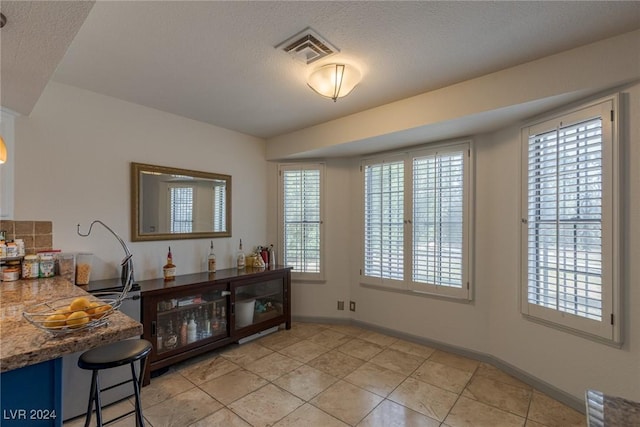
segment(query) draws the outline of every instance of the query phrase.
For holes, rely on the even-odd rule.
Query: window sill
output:
[[[443,295],[434,293],[405,289],[397,287],[387,286],[376,284],[372,284],[364,282],[359,282],[360,286],[377,290],[397,293],[412,296],[424,297],[429,298],[458,303],[467,304],[473,303],[473,298],[465,298],[453,296]]]

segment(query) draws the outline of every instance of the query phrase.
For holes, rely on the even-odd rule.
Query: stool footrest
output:
[[[107,391],[120,386],[130,383],[134,381],[133,379],[129,379],[116,384],[99,390],[102,392]]]
[[[131,411],[125,413],[117,417],[102,423],[103,425],[104,426],[120,420],[127,416],[128,416],[135,413],[136,412],[135,410],[131,410]]]

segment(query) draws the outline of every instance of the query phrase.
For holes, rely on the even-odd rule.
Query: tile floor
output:
[[[282,330],[243,345],[233,345],[175,366],[142,390],[143,409],[147,425],[153,427],[286,427],[396,426],[445,427],[484,426],[564,427],[586,426],[585,416],[488,364],[352,326],[295,322],[290,331]],[[124,400],[105,409],[105,420],[132,409],[131,400]],[[111,425],[115,427],[136,426],[132,415]],[[75,419],[65,423],[64,427],[82,427],[84,419]]]

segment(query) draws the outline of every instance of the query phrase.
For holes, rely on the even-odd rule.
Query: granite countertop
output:
[[[83,330],[60,336],[55,336],[29,323],[23,316],[24,308],[31,305],[63,298],[78,296],[88,296],[88,293],[59,276],[47,279],[21,280],[13,282],[0,282],[0,372],[8,371],[57,358],[61,356],[107,344],[142,334],[143,328],[140,323],[118,311],[111,314],[106,325]],[[89,300],[95,300],[90,295]]]
[[[621,427],[636,426],[640,425],[640,403],[625,399],[620,397],[610,396],[598,391],[592,390],[588,390],[586,394],[587,417],[588,427]]]

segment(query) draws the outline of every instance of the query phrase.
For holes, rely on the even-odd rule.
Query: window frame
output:
[[[401,152],[393,152],[362,159],[360,168],[361,176],[362,209],[361,218],[363,224],[361,229],[360,284],[368,286],[372,286],[414,294],[447,298],[466,302],[473,301],[473,284],[472,277],[474,269],[473,255],[474,205],[474,175],[475,152],[473,139],[465,139],[431,144],[417,147]],[[463,241],[462,256],[463,274],[462,283],[460,288],[449,286],[419,282],[413,281],[413,221],[414,217],[413,200],[413,163],[415,158],[436,154],[442,154],[463,151],[464,206],[463,210]],[[386,162],[397,162],[400,158],[404,163],[404,203],[403,254],[404,260],[402,280],[386,279],[373,276],[367,276],[365,272],[365,218],[366,213],[365,202],[366,195],[365,188],[365,169],[369,166]]]
[[[621,300],[622,284],[620,278],[622,249],[620,232],[622,223],[620,204],[620,195],[622,171],[621,151],[619,133],[619,96],[613,95],[555,114],[521,127],[521,147],[520,244],[520,310],[525,318],[584,337],[614,345],[622,345],[622,311]],[[529,175],[528,171],[529,153],[529,137],[572,125],[596,117],[602,117],[602,141],[601,252],[602,271],[601,278],[601,298],[602,315],[600,320],[595,320],[528,302],[529,287],[528,278],[529,273],[528,250],[529,223],[528,209]]]
[[[316,162],[312,163],[284,163],[278,164],[278,245],[277,249],[279,262],[285,262],[285,238],[284,234],[285,226],[284,222],[285,218],[284,213],[285,209],[284,204],[284,171],[307,170],[319,170],[319,202],[320,206],[319,235],[320,242],[319,247],[319,272],[304,272],[293,269],[291,273],[292,280],[301,281],[314,281],[321,282],[325,280],[326,263],[325,250],[325,228],[324,224],[325,212],[325,183],[326,167],[324,162]]]

